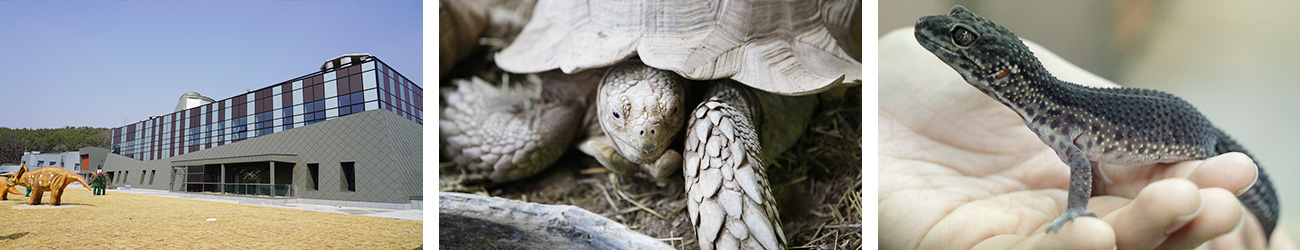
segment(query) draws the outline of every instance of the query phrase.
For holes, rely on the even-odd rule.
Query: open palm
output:
[[[1258,223],[1243,210],[1234,193],[1246,189],[1255,181],[1255,166],[1245,154],[1229,153],[1205,160],[1143,166],[1099,166],[1109,179],[1096,185],[1087,211],[1096,212],[1101,218],[1080,217],[1065,225],[1058,233],[1045,233],[1045,227],[1065,210],[1069,169],[1052,149],[1043,144],[1013,111],[965,83],[954,71],[916,43],[909,28],[888,34],[880,39],[879,133],[880,167],[879,213],[881,247],[886,249],[907,248],[934,249],[967,248],[1076,248],[1109,249],[1193,248],[1213,239],[1207,246],[1239,249],[1264,247]],[[1028,44],[1049,70],[1063,80],[1094,86],[1116,86],[1110,82],[1078,68],[1034,44]],[[1244,219],[1245,225],[1234,231]]]

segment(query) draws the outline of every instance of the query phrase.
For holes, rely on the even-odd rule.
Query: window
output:
[[[294,124],[293,120],[294,114],[294,110],[292,106],[288,107],[282,108],[282,130],[292,129]]]
[[[325,104],[323,99],[318,101],[314,101],[303,105],[304,109],[304,124],[310,124],[322,121],[325,119]]]
[[[354,162],[342,162],[341,165],[342,178],[341,183],[341,190],[355,191],[355,175]]]
[[[255,114],[256,121],[255,122],[256,136],[267,135],[273,133],[273,113],[269,111]]]
[[[364,111],[364,104],[365,100],[364,97],[363,92],[355,92],[350,94],[339,96],[339,106],[338,110],[339,116],[342,116],[354,113],[358,113]]]
[[[153,185],[154,181],[154,179],[156,176],[156,170],[151,170],[150,172],[149,185]]]
[[[319,171],[318,164],[314,163],[308,163],[307,166],[310,174],[311,180],[311,185],[309,188],[312,190],[318,190],[319,188],[318,183],[319,185]]]
[[[200,136],[201,128],[199,127],[188,128],[187,138],[187,142],[188,140],[187,146],[195,146],[199,144],[200,144]]]
[[[242,117],[236,118],[232,120],[231,131],[232,136],[231,137],[232,140],[247,139],[247,115]]]
[[[221,142],[225,141],[226,130],[225,129],[225,123],[223,122],[217,122],[216,124],[215,122],[216,128],[216,136],[214,140],[216,142]]]
[[[140,179],[138,183],[136,184],[144,184],[145,176],[146,175],[144,171],[143,173],[143,169],[140,176]]]

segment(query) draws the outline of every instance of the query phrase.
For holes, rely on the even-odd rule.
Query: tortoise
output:
[[[493,181],[509,181],[530,176],[555,160],[567,145],[561,143],[586,129],[586,137],[577,143],[578,148],[615,172],[645,171],[656,178],[666,178],[680,166],[685,177],[689,212],[701,249],[784,249],[785,238],[766,176],[764,166],[799,139],[817,104],[816,94],[838,87],[860,84],[860,2],[851,0],[829,1],[659,0],[653,1],[538,1],[531,19],[513,43],[496,55],[497,67],[513,73],[542,73],[544,85],[531,102],[519,95],[488,90],[485,83],[459,82],[457,91],[449,93],[440,128],[447,144],[444,148],[462,167],[488,175]],[[707,88],[698,104],[686,103],[687,81]],[[677,153],[669,144],[685,126],[684,153]],[[493,114],[474,110],[496,110]]]

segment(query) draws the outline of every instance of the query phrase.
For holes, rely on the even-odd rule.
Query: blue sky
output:
[[[346,53],[371,53],[419,85],[423,85],[421,1],[237,2],[151,2],[0,2],[0,65],[0,128],[57,128],[69,126],[116,127],[172,112],[179,97],[186,92],[195,92],[219,100],[317,71],[324,60]]]

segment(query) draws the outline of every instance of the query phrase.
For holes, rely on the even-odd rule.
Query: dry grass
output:
[[[109,192],[107,196],[94,196],[83,188],[67,187],[62,200],[63,204],[72,206],[53,208],[49,206],[49,192],[43,197],[41,206],[15,210],[26,205],[30,198],[10,194],[8,201],[0,201],[0,247],[6,249],[230,249],[414,249],[422,246],[422,221],[401,220],[363,216],[304,211],[298,210]],[[208,222],[209,217],[217,220]]]

